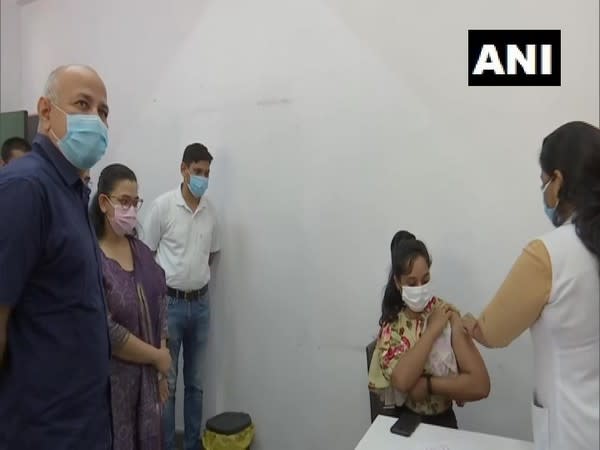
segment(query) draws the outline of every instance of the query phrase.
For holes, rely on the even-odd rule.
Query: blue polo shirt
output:
[[[90,191],[83,184],[77,171],[47,137],[39,135],[34,139],[32,152],[0,170],[0,305],[11,307],[8,329],[6,361],[0,370],[0,450],[106,450],[112,448],[109,374],[110,349],[98,244],[86,210]]]

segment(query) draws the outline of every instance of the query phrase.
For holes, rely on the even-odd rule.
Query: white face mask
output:
[[[422,312],[430,301],[432,297],[430,293],[430,283],[420,286],[413,287],[409,286],[402,286],[402,297],[407,306],[411,311],[416,312]]]

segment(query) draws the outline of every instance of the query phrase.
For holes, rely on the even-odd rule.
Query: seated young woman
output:
[[[391,245],[392,267],[382,303],[382,313],[379,323],[381,327],[369,371],[369,389],[380,394],[387,407],[395,407],[397,414],[404,408],[420,415],[423,423],[458,429],[453,402],[461,406],[465,403],[479,400],[488,396],[490,389],[489,375],[479,351],[463,327],[460,315],[453,306],[430,294],[430,269],[432,261],[425,244],[409,232],[401,231],[394,236]]]

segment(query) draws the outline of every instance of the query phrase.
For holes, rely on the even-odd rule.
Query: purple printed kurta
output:
[[[161,339],[165,339],[167,335],[166,300],[166,285],[164,273],[155,261],[152,252],[139,240],[130,238],[135,270],[125,271],[118,262],[102,255],[102,263],[105,293],[109,311],[109,329],[113,351],[124,343],[130,333],[159,348]],[[161,429],[161,409],[158,396],[158,374],[154,367],[126,362],[113,356],[111,363],[111,390],[114,440],[114,450],[162,450],[163,444]]]

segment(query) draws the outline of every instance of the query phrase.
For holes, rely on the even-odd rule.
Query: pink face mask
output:
[[[137,209],[133,206],[128,207],[128,208],[121,205],[112,205],[114,210],[114,216],[109,218],[109,222],[115,233],[120,236],[131,235],[137,223]]]

